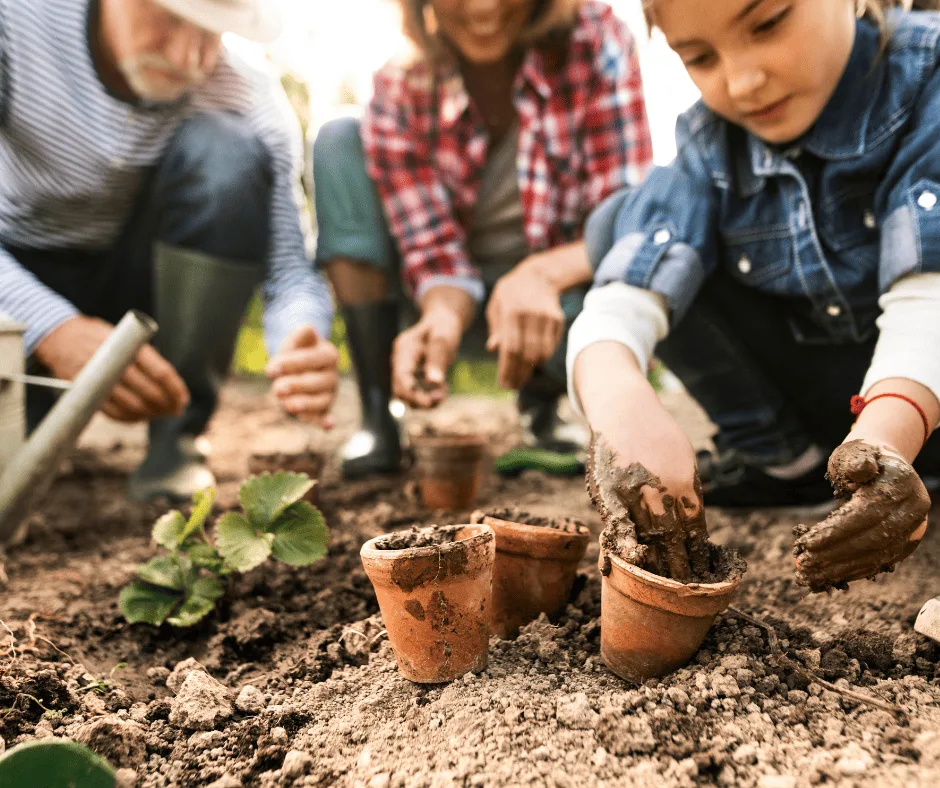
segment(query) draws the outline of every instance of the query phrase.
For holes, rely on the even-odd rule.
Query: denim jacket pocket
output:
[[[723,257],[726,267],[734,277],[745,284],[754,286],[763,285],[786,277],[793,265],[794,254],[791,230],[788,224],[722,231]]]
[[[874,211],[874,187],[860,187],[854,190],[841,192],[834,197],[824,200],[818,223],[819,233],[823,242],[837,253],[865,245],[877,244],[878,230],[876,217]]]

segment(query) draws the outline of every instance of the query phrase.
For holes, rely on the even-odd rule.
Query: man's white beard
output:
[[[157,102],[172,102],[178,100],[192,88],[205,81],[208,76],[203,70],[196,68],[188,69],[184,72],[162,57],[155,55],[142,55],[119,63],[118,67],[135,95],[142,99]],[[152,77],[148,69],[169,72],[179,80],[169,81]]]

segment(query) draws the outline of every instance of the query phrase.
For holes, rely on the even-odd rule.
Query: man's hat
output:
[[[221,34],[229,32],[260,43],[267,43],[276,39],[281,31],[281,19],[273,0],[154,0],[160,5],[177,15],[208,31]]]

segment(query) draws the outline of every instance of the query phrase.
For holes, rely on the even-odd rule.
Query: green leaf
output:
[[[215,573],[221,571],[223,564],[223,560],[216,549],[204,542],[193,542],[184,548],[185,552],[191,560],[194,566],[207,569]]]
[[[194,507],[185,528],[181,542],[186,540],[196,532],[202,529],[211,511],[216,494],[215,490],[210,487],[205,490],[196,492],[193,497]]]
[[[157,543],[169,550],[174,550],[181,544],[186,526],[186,518],[178,511],[171,511],[159,518],[153,527],[152,536]]]
[[[186,586],[186,578],[189,562],[187,561],[187,567],[182,567],[176,555],[171,555],[154,558],[136,570],[138,577],[148,583],[168,590],[183,591]]]
[[[119,597],[119,607],[129,623],[147,623],[159,626],[163,623],[180,601],[180,595],[164,589],[157,588],[136,580],[123,588]]]
[[[168,619],[168,623],[177,627],[189,627],[197,623],[214,609],[216,601],[223,594],[224,590],[222,583],[214,576],[206,576],[198,579],[192,586],[186,599],[174,616]]]
[[[324,518],[318,510],[307,502],[300,502],[289,507],[273,525],[271,530],[274,536],[272,551],[275,558],[292,566],[306,566],[324,557],[327,551],[328,531]]]
[[[268,474],[252,477],[242,485],[239,495],[242,506],[251,524],[260,530],[267,530],[287,508],[301,500],[315,484],[307,475],[287,472],[279,472],[272,475]]]
[[[249,571],[264,562],[271,555],[271,543],[274,537],[270,534],[259,534],[244,517],[236,513],[227,513],[218,521],[216,539],[219,552],[231,567],[242,572]]]
[[[33,741],[18,745],[0,756],[0,788],[20,788],[28,787],[59,788],[63,786],[80,786],[84,788],[115,788],[115,769],[105,760],[84,746],[72,741],[50,738],[39,741]]]

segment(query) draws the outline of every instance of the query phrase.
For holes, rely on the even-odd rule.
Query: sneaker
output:
[[[787,480],[776,478],[764,472],[760,467],[743,462],[733,450],[719,455],[707,451],[697,453],[697,463],[702,484],[705,505],[728,508],[795,507],[817,506],[821,504],[831,504],[833,497],[832,487],[826,479],[826,462],[821,463],[800,477]]]

